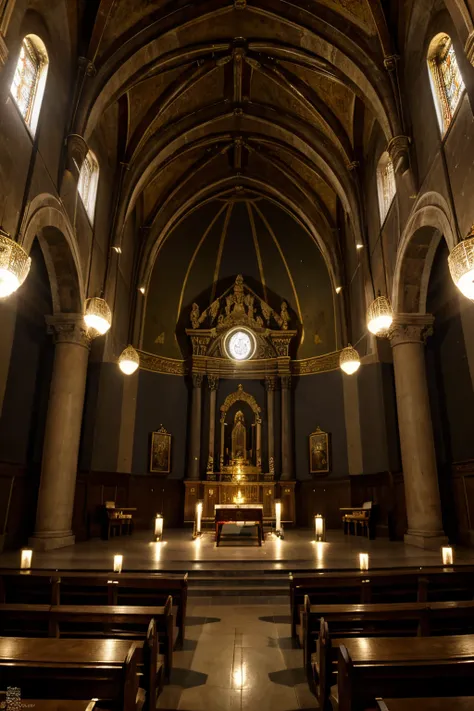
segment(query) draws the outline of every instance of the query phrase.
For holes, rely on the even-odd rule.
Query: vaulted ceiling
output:
[[[118,244],[125,220],[134,209],[148,238],[143,246],[141,278],[147,280],[160,245],[180,219],[203,202],[234,191],[258,193],[285,208],[306,228],[321,249],[334,282],[341,281],[343,268],[339,233],[341,209],[348,215],[354,242],[364,238],[357,170],[376,121],[388,142],[402,132],[390,58],[394,55],[380,0],[147,0],[101,0],[88,52],[86,75],[76,117],[75,131],[89,139],[105,115],[111,115],[118,125],[119,159],[123,166],[114,237]]]

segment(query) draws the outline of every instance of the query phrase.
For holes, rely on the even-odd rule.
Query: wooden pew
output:
[[[182,643],[185,637],[185,626],[187,602],[188,578],[187,574],[133,573],[112,573],[105,571],[92,572],[58,571],[54,574],[49,571],[36,570],[26,573],[16,570],[4,570],[0,571],[0,603],[95,605],[157,606],[166,604],[167,596],[172,595],[173,601],[177,608],[176,615],[176,625],[178,632],[178,642]]]
[[[173,648],[173,632],[172,599],[170,595],[164,607],[102,606],[42,606],[6,604],[0,606],[0,635],[7,636],[44,637],[49,635],[58,638],[105,638],[144,641],[149,633],[149,624],[152,619],[157,629],[157,648],[161,647],[163,654],[163,665],[165,678],[169,680],[172,668]]]
[[[474,711],[474,697],[453,697],[451,698],[431,698],[409,699],[377,699],[378,709],[381,711],[450,711],[451,708],[454,711]]]
[[[119,640],[68,640],[46,639],[0,638],[0,689],[15,686],[20,687],[22,699],[82,699],[85,690],[109,709],[124,711],[138,711],[143,706],[144,694],[139,689],[137,668],[140,644],[133,642],[127,642]]]
[[[437,567],[390,570],[352,571],[323,572],[317,573],[290,575],[291,632],[294,638],[298,638],[298,626],[300,622],[300,609],[304,602],[304,596],[309,594],[312,604],[326,603],[347,604],[367,603],[445,601],[454,600],[468,600],[474,598],[474,566],[460,566],[455,568]]]
[[[334,711],[356,711],[374,707],[376,697],[411,698],[432,696],[439,697],[469,696],[474,694],[473,676],[474,672],[474,635],[412,638],[407,646],[404,638],[365,638],[341,640],[338,651],[337,674],[337,686],[331,688],[330,702]]]
[[[96,707],[96,700],[47,699],[28,699],[28,706],[36,711],[93,711]],[[6,692],[0,690],[0,708],[2,709],[6,708]]]

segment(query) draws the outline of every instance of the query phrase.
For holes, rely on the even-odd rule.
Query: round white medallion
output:
[[[229,357],[238,361],[242,361],[250,359],[254,354],[256,346],[255,337],[248,331],[240,329],[235,329],[228,334],[225,343],[226,350]]]

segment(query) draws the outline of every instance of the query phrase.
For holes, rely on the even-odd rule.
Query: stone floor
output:
[[[191,711],[293,711],[300,709],[316,709],[318,704],[306,685],[302,663],[302,650],[293,648],[290,633],[289,605],[234,606],[214,604],[210,606],[193,603],[188,608],[186,641],[183,650],[174,653],[173,671],[170,685],[165,686],[158,705],[158,709],[177,709]]]
[[[154,543],[152,532],[138,532],[132,535],[105,541],[94,539],[65,548],[45,553],[35,552],[33,556],[33,567],[42,568],[85,569],[100,569],[112,567],[114,553],[121,553],[124,557],[124,570],[164,570],[195,571],[235,569],[259,570],[344,569],[358,567],[358,552],[369,552],[371,567],[396,567],[440,564],[440,550],[430,551],[406,545],[402,542],[391,542],[386,539],[368,540],[362,537],[344,536],[341,531],[328,531],[327,543],[315,544],[310,529],[287,529],[284,541],[269,535],[262,548],[252,541],[222,543],[217,549],[211,532],[205,533],[201,538],[193,542],[190,529],[165,530],[164,543]],[[19,550],[0,554],[0,567],[18,567],[20,556]],[[474,563],[474,549],[458,547],[455,551],[455,562]]]

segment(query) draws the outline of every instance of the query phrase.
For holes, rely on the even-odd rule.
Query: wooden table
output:
[[[377,699],[378,706],[381,711],[446,711],[450,710],[455,711],[474,711],[474,697],[449,697],[447,698],[430,698],[408,699]]]
[[[259,546],[261,546],[264,539],[263,526],[263,504],[223,504],[215,506],[216,547],[220,542],[223,524],[232,523],[241,523],[254,524],[257,528]]]

